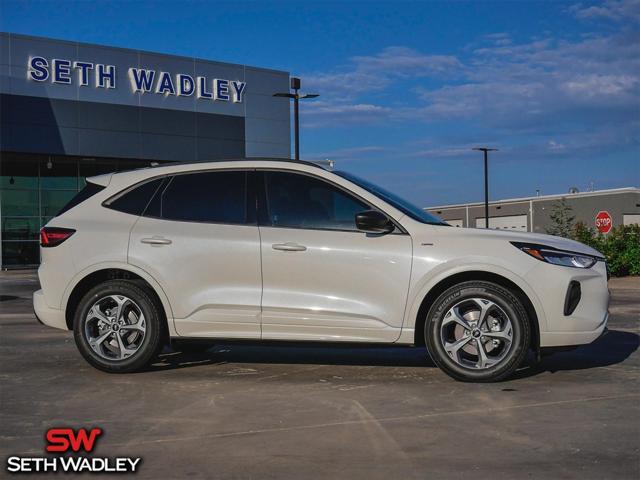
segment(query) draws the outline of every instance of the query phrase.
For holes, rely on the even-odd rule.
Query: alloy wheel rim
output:
[[[91,349],[102,358],[111,361],[122,361],[134,355],[140,348],[146,335],[146,322],[143,312],[137,303],[129,297],[115,294],[104,297],[94,302],[86,315],[84,325],[84,333]]]
[[[513,327],[511,319],[501,307],[487,298],[477,297],[461,300],[448,310],[443,319],[440,326],[440,338],[441,344],[449,358],[459,365],[467,369],[484,370],[495,366],[505,359],[510,350],[513,343]]]

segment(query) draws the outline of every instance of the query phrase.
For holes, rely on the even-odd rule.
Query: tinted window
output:
[[[246,222],[246,172],[236,171],[222,171],[218,172],[201,172],[174,176],[164,190],[158,193],[144,215],[159,217],[172,220],[219,223],[242,224]]]
[[[91,183],[87,183],[85,187],[80,191],[56,214],[60,215],[81,203],[99,192],[106,187]]]
[[[393,206],[400,211],[417,221],[428,224],[448,226],[448,224],[437,217],[429,213],[423,209],[413,204],[393,193],[388,191],[381,187],[356,176],[347,172],[341,171],[335,171],[334,173],[352,182]]]
[[[165,179],[161,178],[155,180],[149,181],[134,187],[130,190],[109,202],[108,206],[116,210],[136,215],[141,215],[151,199],[162,183]]]
[[[274,172],[265,172],[269,221],[271,225],[284,227],[328,229],[339,230],[357,230],[355,223],[355,215],[370,208],[365,204],[338,188],[324,181],[308,176],[294,173]]]

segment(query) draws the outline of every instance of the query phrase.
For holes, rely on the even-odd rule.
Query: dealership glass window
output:
[[[2,216],[39,216],[39,203],[38,190],[19,190],[4,189],[1,193]]]
[[[73,190],[61,190],[57,191],[53,190],[41,190],[41,216],[54,216],[77,194],[77,190]]]
[[[39,263],[39,245],[38,241],[6,241],[2,240],[2,265],[5,267],[14,267],[35,265]]]
[[[79,161],[75,158],[68,158],[57,156],[50,156],[45,159],[42,159],[40,163],[40,188],[44,190],[68,190],[77,191],[78,187],[78,166]]]
[[[42,155],[16,154],[2,152],[0,155],[0,186],[3,191],[7,189],[38,189],[39,175],[39,161],[46,157]]]
[[[2,230],[3,232],[2,239],[6,241],[15,240],[37,240],[38,238],[40,226],[40,221],[38,217],[7,217],[3,216],[2,221]]]
[[[85,184],[84,177],[148,166],[150,161],[131,159],[85,158],[78,157],[4,152],[0,152],[0,210],[2,266],[7,267],[38,265],[39,261],[38,233],[40,228],[50,221],[60,210]]]

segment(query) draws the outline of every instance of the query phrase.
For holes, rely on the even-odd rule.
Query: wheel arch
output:
[[[145,289],[154,297],[161,309],[166,327],[166,331],[169,336],[175,336],[175,330],[173,324],[173,315],[166,295],[160,286],[152,277],[142,270],[131,265],[111,264],[101,264],[84,270],[76,275],[65,292],[63,299],[66,325],[69,330],[73,330],[73,319],[76,308],[83,296],[93,287],[107,280],[122,279],[132,281]]]
[[[428,311],[433,303],[444,291],[453,286],[462,282],[471,280],[488,281],[495,283],[512,291],[522,302],[526,310],[530,320],[531,338],[531,346],[534,351],[538,352],[540,343],[540,316],[529,294],[525,292],[521,285],[506,276],[499,273],[479,269],[477,270],[470,270],[453,273],[442,278],[429,288],[421,297],[413,316],[414,324],[414,345],[425,346],[425,341],[423,333],[426,318]]]

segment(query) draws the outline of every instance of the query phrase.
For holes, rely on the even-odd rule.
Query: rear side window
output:
[[[58,216],[64,213],[88,199],[103,190],[106,187],[95,184],[87,182],[86,186],[73,197],[56,215]]]
[[[137,215],[141,215],[162,183],[164,182],[165,178],[160,178],[137,185],[121,194],[114,199],[108,202],[107,207],[123,212]]]
[[[194,222],[220,223],[231,224],[245,224],[247,217],[247,173],[243,171],[219,171],[217,172],[201,172],[177,175],[171,178],[167,186],[157,194],[145,212],[145,216],[159,217],[163,219]]]

